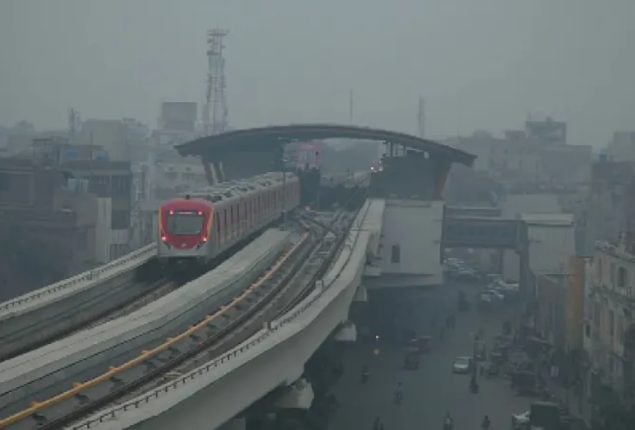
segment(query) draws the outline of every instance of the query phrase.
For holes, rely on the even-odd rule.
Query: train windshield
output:
[[[167,229],[170,234],[181,236],[191,236],[200,234],[203,228],[204,218],[200,212],[178,212],[167,216]]]

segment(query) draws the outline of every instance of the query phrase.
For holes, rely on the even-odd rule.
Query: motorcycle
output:
[[[364,384],[368,382],[370,375],[370,373],[368,369],[363,369],[361,375],[361,383]]]
[[[453,420],[449,417],[448,417],[444,420],[443,429],[444,430],[453,430]]]
[[[479,389],[479,386],[475,379],[476,378],[472,378],[470,382],[469,388],[471,393],[475,394],[478,393]]]

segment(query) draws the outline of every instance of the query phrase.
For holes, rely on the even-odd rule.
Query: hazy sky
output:
[[[205,31],[214,26],[228,27],[226,67],[231,125],[236,127],[295,122],[348,122],[348,89],[355,92],[355,123],[415,133],[418,94],[426,96],[428,133],[432,136],[454,135],[480,129],[501,130],[520,126],[529,113],[549,115],[569,122],[570,143],[605,144],[614,129],[635,129],[635,0],[178,0],[0,0],[0,124],[10,125],[23,118],[34,122],[38,129],[64,126],[69,105],[79,109],[83,118],[119,118],[130,115],[155,126],[161,101],[203,101],[206,69]]]

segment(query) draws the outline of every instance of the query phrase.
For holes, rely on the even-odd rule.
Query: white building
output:
[[[438,285],[443,283],[442,265],[440,260],[441,250],[441,237],[444,201],[435,201],[386,199],[380,246],[379,261],[373,263],[379,269],[372,273],[368,273],[364,284],[370,288],[379,288]]]
[[[569,257],[576,255],[575,244],[575,227],[573,215],[558,213],[548,214],[523,214],[519,217],[527,224],[529,243],[529,267],[534,275],[563,275],[568,273]],[[506,279],[518,281],[519,271],[519,258],[515,252],[505,250],[503,257],[503,274]]]

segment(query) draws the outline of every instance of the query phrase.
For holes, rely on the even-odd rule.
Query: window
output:
[[[591,333],[591,328],[589,324],[585,324],[585,333],[586,337],[590,337]]]
[[[599,282],[601,283],[602,279],[602,274],[603,276],[602,269],[602,259],[599,255],[597,258],[596,267],[596,275]]]
[[[391,251],[391,262],[394,263],[399,263],[400,261],[400,246],[398,245],[393,245]]]
[[[610,265],[610,278],[611,288],[613,288],[615,284],[616,268],[615,264],[611,262]]]
[[[77,237],[77,241],[76,245],[79,250],[85,250],[87,246],[88,240],[88,232],[85,230],[83,230],[78,233]]]
[[[619,267],[618,270],[618,285],[620,288],[624,288],[627,286],[628,280],[628,275],[627,270],[623,267]]]
[[[181,236],[194,236],[200,234],[202,230],[204,221],[204,217],[195,212],[189,213],[178,213],[167,216],[167,229],[170,234]]]
[[[130,215],[129,211],[125,210],[113,210],[111,214],[111,229],[125,229],[129,228],[130,224]]]
[[[612,311],[613,310],[609,311],[609,333],[612,338],[614,336],[615,326],[614,328],[615,324],[614,312]]]
[[[131,191],[130,178],[129,176],[112,176],[111,181],[112,192],[112,196],[122,196],[129,195]]]
[[[9,185],[10,175],[6,173],[0,172],[0,191],[5,191],[9,189]]]
[[[597,328],[601,327],[600,326],[601,320],[600,305],[599,301],[594,303],[593,320]]]

